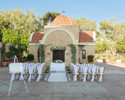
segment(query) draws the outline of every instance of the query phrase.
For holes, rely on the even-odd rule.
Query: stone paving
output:
[[[11,96],[7,96],[7,92],[8,92],[10,76],[8,72],[8,68],[1,68],[0,66],[0,100],[125,100],[125,68],[123,67],[112,65],[105,64],[101,63],[96,63],[97,65],[104,66],[105,68],[105,74],[103,78],[103,82],[102,83],[96,82],[98,81],[92,82],[81,82],[83,81],[76,82],[72,82],[58,83],[41,81],[39,82],[32,81],[30,82],[26,82],[29,90],[29,93],[26,93],[26,91],[24,87],[23,81],[14,81],[11,93]]]

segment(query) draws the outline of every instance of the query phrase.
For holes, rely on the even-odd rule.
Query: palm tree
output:
[[[53,21],[57,16],[62,15],[60,13],[52,12],[47,12],[43,17],[44,25],[47,25],[48,23]]]

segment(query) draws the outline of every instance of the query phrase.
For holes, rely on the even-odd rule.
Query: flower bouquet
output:
[[[63,63],[63,61],[61,60],[54,60],[54,63]]]

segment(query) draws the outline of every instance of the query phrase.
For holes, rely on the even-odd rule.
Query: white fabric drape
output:
[[[96,67],[92,67],[92,77],[91,82],[95,81],[94,80],[94,78],[96,71]]]
[[[99,75],[100,73],[99,82],[102,82],[102,76],[104,71],[104,67],[100,67],[99,70],[100,72]]]
[[[30,82],[32,78],[33,70],[34,68],[33,63],[30,63],[29,66],[29,76],[28,81]]]
[[[35,81],[39,82],[40,80],[41,78],[42,80],[42,71],[45,64],[46,63],[44,63],[40,64],[37,68],[38,74],[37,80]]]
[[[88,69],[88,67],[84,67],[83,65],[83,81],[86,82],[86,77]]]
[[[50,66],[50,71],[65,71],[65,63],[54,63],[52,62]]]
[[[77,78],[79,67],[78,67],[75,65],[73,65],[74,69],[74,74],[73,81],[77,81]]]

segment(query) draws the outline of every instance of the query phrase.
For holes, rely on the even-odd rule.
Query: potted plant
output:
[[[106,63],[106,55],[102,55],[103,59],[103,63]]]
[[[92,55],[88,55],[88,63],[93,63],[94,59],[94,56]]]
[[[32,63],[34,59],[34,55],[32,54],[28,54],[28,57],[27,55],[26,60],[29,62],[27,63]]]

